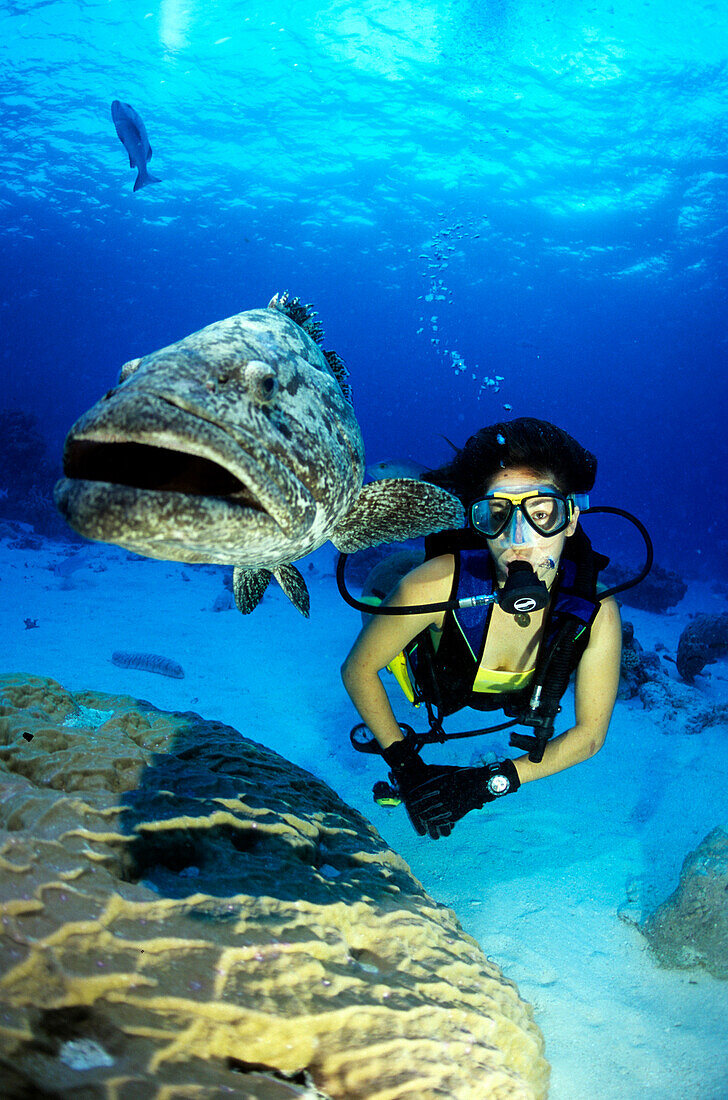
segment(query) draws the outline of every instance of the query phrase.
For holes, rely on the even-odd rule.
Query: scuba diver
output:
[[[596,579],[609,560],[595,551],[578,521],[595,481],[597,459],[562,429],[538,419],[520,418],[485,427],[472,436],[450,462],[422,477],[461,498],[469,519],[468,528],[428,536],[424,562],[404,575],[367,621],[341,668],[344,685],[363,721],[362,728],[373,738],[362,751],[379,751],[390,771],[389,803],[403,802],[416,832],[434,839],[449,835],[455,823],[472,810],[517,791],[525,783],[545,778],[591,758],[604,744],[618,690],[622,636],[619,609],[612,592],[598,591]],[[512,719],[495,730],[518,723],[532,727],[531,735],[513,732],[509,743],[528,752],[482,766],[458,767],[424,763],[418,750],[429,741],[446,739],[440,719],[465,707],[483,711],[501,709]],[[434,735],[419,735],[397,722],[379,674],[389,666],[412,702],[426,701]],[[575,670],[574,725],[551,740],[560,700]],[[616,512],[636,522],[648,544],[648,571],[652,546],[639,521],[618,509],[591,509]]]

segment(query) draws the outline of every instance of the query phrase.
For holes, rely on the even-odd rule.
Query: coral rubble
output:
[[[717,978],[728,979],[728,906],[725,901],[728,890],[728,833],[716,827],[684,861],[677,890],[644,921],[641,927],[661,965],[679,968],[704,967]]]
[[[139,1098],[235,1096],[271,1100],[293,1097],[386,1100],[434,1097],[533,1100],[547,1095],[548,1067],[531,1009],[448,910],[434,901],[369,823],[314,777],[228,727],[190,713],[167,713],[133,699],[90,692],[69,693],[53,681],[20,675],[0,678],[0,1073],[13,1095]]]

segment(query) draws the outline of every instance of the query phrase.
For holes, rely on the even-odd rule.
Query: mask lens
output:
[[[484,499],[473,504],[471,508],[471,523],[475,529],[486,537],[495,537],[505,528],[513,511],[513,504],[505,499]]]
[[[538,531],[548,535],[560,532],[567,524],[567,508],[566,501],[562,498],[550,496],[528,498],[522,502],[522,507],[531,526]]]
[[[549,494],[516,496],[511,499],[505,495],[498,497],[491,497],[475,502],[471,507],[471,522],[476,531],[488,538],[495,538],[503,533],[512,519],[515,509],[518,508],[531,529],[545,536],[555,535],[567,527],[569,519],[569,512],[567,502],[563,497]]]

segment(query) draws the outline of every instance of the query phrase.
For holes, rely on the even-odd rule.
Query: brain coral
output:
[[[232,729],[190,713],[167,713],[128,697],[68,692],[53,681],[23,676],[0,677],[0,913],[2,919],[0,997],[0,1072],[7,1096],[142,1099],[149,1097],[335,1098],[381,1100],[444,1098],[533,1098],[546,1096],[548,1068],[530,1008],[448,910],[434,901],[369,823],[320,781]]]

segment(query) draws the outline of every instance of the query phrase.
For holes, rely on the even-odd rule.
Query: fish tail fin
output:
[[[134,192],[149,184],[163,181],[159,178],[153,176],[145,171],[139,170],[136,180],[133,187]]]

